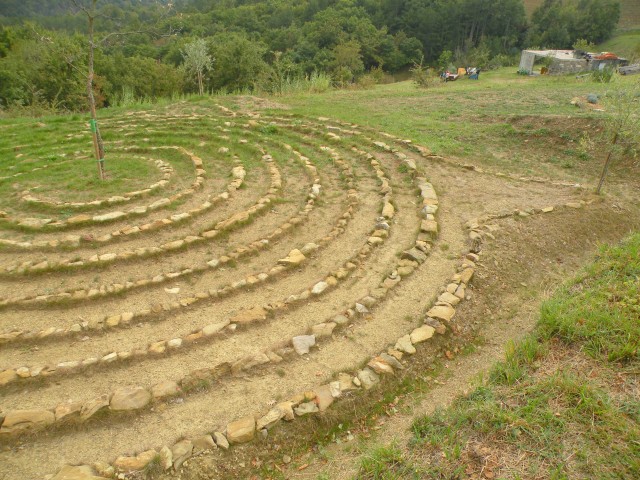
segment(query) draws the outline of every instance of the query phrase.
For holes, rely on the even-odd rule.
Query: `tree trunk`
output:
[[[104,180],[105,176],[104,161],[104,147],[97,121],[95,99],[93,91],[94,65],[94,24],[96,0],[93,0],[93,7],[91,13],[87,13],[88,19],[89,51],[87,85],[87,93],[91,118],[91,127],[96,158],[100,179]]]
[[[198,78],[199,91],[199,95],[202,96],[204,93],[203,80],[203,76],[202,72],[198,72],[197,76]]]
[[[610,149],[605,162],[596,191],[596,194],[600,194],[603,185],[606,177],[612,156],[616,144],[618,139],[618,132],[616,132],[611,143]]]

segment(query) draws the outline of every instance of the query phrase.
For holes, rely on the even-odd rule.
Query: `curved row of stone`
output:
[[[131,289],[159,283],[192,273],[182,270],[165,273],[135,282],[117,283],[108,285],[104,285],[99,288],[90,288],[52,293],[44,295],[35,295],[0,299],[0,307],[37,305],[54,302],[84,301],[85,299],[120,293]],[[142,232],[156,231],[163,226],[173,225],[186,220],[209,209],[222,201],[229,199],[231,194],[241,186],[246,173],[241,165],[233,169],[234,180],[227,185],[227,190],[213,197],[209,197],[200,207],[146,224],[138,226],[130,226],[110,233],[111,237],[125,237]],[[43,271],[49,267],[49,262],[45,260],[31,266],[29,271]],[[102,254],[104,255],[90,257],[89,262],[104,261],[117,254]],[[202,271],[212,266],[208,263],[206,265],[192,270],[197,271]],[[209,239],[215,238],[217,233],[209,233]]]
[[[78,247],[82,242],[105,244],[116,239],[121,239],[145,232],[157,231],[162,228],[169,227],[193,218],[208,211],[214,206],[229,199],[230,195],[241,186],[244,180],[245,173],[242,166],[236,166],[232,171],[233,180],[227,184],[225,191],[214,196],[209,195],[202,204],[187,211],[149,222],[133,225],[128,225],[101,236],[67,235],[61,240],[22,242],[0,239],[0,244],[27,250],[32,250],[45,248],[70,247]],[[40,271],[47,270],[49,266],[48,260],[42,260],[37,262],[29,261],[4,267],[6,272],[26,273],[30,271]],[[167,205],[162,199],[148,206],[136,207],[136,214],[141,215]],[[169,197],[170,202],[175,201],[174,197]],[[84,223],[78,219],[77,224]]]
[[[149,314],[158,313],[192,305],[198,301],[210,298],[218,298],[240,291],[248,286],[254,286],[273,278],[285,271],[285,267],[298,265],[307,259],[300,250],[293,250],[288,257],[279,261],[277,265],[267,271],[250,275],[246,279],[235,282],[214,291],[199,292],[195,296],[140,312],[127,312],[116,315],[107,315],[102,322],[95,324],[74,324],[68,329],[55,329],[55,327],[39,332],[36,338],[49,338],[53,336],[61,336],[91,329],[113,328],[127,326],[134,318],[139,319]],[[108,364],[118,360],[130,359],[133,355],[138,358],[147,354],[163,353],[167,345],[181,346],[183,341],[187,343],[201,338],[210,336],[212,331],[220,331],[216,326],[209,325],[201,329],[193,332],[182,339],[173,339],[169,341],[155,342],[146,349],[130,352],[111,353],[100,357],[92,357],[84,361],[62,362],[55,367],[24,367],[6,370],[0,374],[0,385],[5,385],[21,378],[45,377],[57,373],[67,373],[71,370],[99,364]],[[308,244],[301,250],[307,253],[316,250],[342,233],[357,203],[357,197],[352,195],[350,205],[330,234],[317,242],[321,245]],[[316,182],[303,214],[307,216],[313,207],[313,203],[320,191],[320,184]],[[7,341],[35,338],[27,332],[14,332],[1,336]],[[336,162],[341,164],[344,176],[352,177],[349,166],[336,155]],[[229,262],[231,257],[221,257],[215,260],[215,266]],[[234,323],[249,323],[246,314],[241,314],[240,318],[246,319]],[[315,173],[315,169],[303,155],[308,167]],[[261,306],[258,317],[263,317],[264,311]],[[272,239],[268,238],[266,242],[258,242],[265,246]],[[276,236],[287,229],[274,232]],[[286,306],[285,302],[281,302],[280,309]],[[265,307],[273,311],[276,307],[271,306]],[[300,222],[288,223],[292,225]]]
[[[201,452],[218,448],[226,449],[235,444],[241,444],[253,440],[258,432],[263,436],[268,435],[268,431],[283,421],[291,421],[298,417],[323,412],[345,393],[374,388],[380,381],[381,376],[388,375],[405,368],[402,362],[405,354],[413,355],[423,343],[433,338],[435,333],[445,334],[448,326],[453,324],[456,305],[465,299],[465,291],[473,276],[479,257],[479,243],[474,249],[465,254],[457,273],[452,278],[434,304],[428,306],[422,326],[413,329],[410,333],[399,338],[395,344],[371,359],[364,368],[354,373],[345,372],[337,374],[337,380],[298,394],[289,399],[267,407],[263,411],[228,423],[223,431],[213,431],[195,438],[184,438],[173,445],[145,451],[133,456],[121,456],[115,459],[111,465],[100,463],[93,465],[98,474],[111,476],[118,472],[129,473],[144,469],[153,459],[166,471],[172,468],[178,470],[185,460]],[[66,466],[60,472],[73,473],[92,474],[93,470],[90,465],[78,466]],[[471,234],[472,229],[491,231],[492,227],[475,222],[467,227]],[[502,214],[484,216],[483,218],[502,218]],[[554,210],[550,207],[535,213]],[[524,210],[511,213],[519,216]]]
[[[321,189],[318,178],[314,178],[305,206],[299,212],[277,228],[263,239],[247,245],[237,247],[232,251],[206,262],[205,265],[197,266],[184,270],[166,273],[133,283],[117,284],[98,290],[92,290],[83,295],[74,293],[72,297],[81,300],[88,298],[94,298],[107,293],[117,293],[134,288],[154,285],[180,277],[202,272],[208,269],[214,269],[224,265],[233,260],[252,255],[265,248],[272,242],[292,229],[303,224],[303,219],[313,210],[315,200]],[[95,330],[101,330],[106,327],[113,328],[119,323],[116,318],[121,317],[125,318],[122,327],[127,323],[126,319],[132,314],[138,320],[140,315],[126,312],[118,315],[107,315],[100,321],[93,323],[86,322],[74,324],[66,328],[60,328],[52,327],[38,331],[21,331],[15,330],[0,334],[0,345],[21,341],[31,341],[58,338],[58,339],[84,331]],[[309,175],[313,177],[317,176],[317,169],[306,158],[294,149],[293,153],[299,156],[304,163]],[[348,210],[340,221],[341,227],[345,225],[352,212]],[[167,311],[169,306],[157,306],[154,310]],[[352,175],[345,165],[342,173],[348,176]]]
[[[397,357],[402,357],[402,353],[394,349],[392,356],[385,352],[374,358],[364,370],[360,371],[353,377],[347,374],[340,374],[338,381],[323,385],[312,392],[304,392],[287,401],[278,403],[275,407],[270,408],[266,414],[248,417],[229,423],[225,431],[212,432],[211,435],[205,435],[193,440],[182,440],[171,447],[165,446],[158,451],[154,450],[141,453],[134,457],[118,457],[113,466],[120,471],[129,472],[144,468],[151,460],[159,457],[161,465],[166,470],[172,467],[179,468],[183,461],[194,453],[194,440],[197,450],[216,448],[229,448],[230,444],[243,443],[252,439],[257,431],[270,429],[282,420],[292,420],[297,417],[325,410],[344,392],[364,387],[369,390],[377,381],[377,373],[392,373],[394,368],[403,368]],[[413,331],[410,336],[416,344],[425,341],[433,335],[435,328],[429,325]],[[113,467],[103,465],[100,473],[114,473]],[[298,351],[297,344],[293,340],[293,347]],[[437,328],[441,332],[442,325],[438,324]],[[434,204],[432,199],[428,199],[430,204]],[[91,467],[81,467],[86,469]]]
[[[312,296],[319,296],[331,286],[336,285],[338,281],[347,278],[351,270],[355,268],[354,264],[348,262],[345,266],[326,278],[326,282],[319,282],[310,289],[305,290],[302,294],[290,297],[284,301],[262,307],[257,307],[241,312],[233,318],[221,323],[210,325],[183,338],[178,338],[167,341],[155,342],[148,347],[147,354],[160,354],[181,348],[190,343],[200,340],[211,338],[223,330],[234,332],[237,325],[243,325],[266,319],[267,312],[290,309],[293,302]],[[236,288],[240,288],[248,284],[254,285],[264,281],[283,271],[282,266],[298,265],[306,258],[300,250],[293,250],[288,257],[280,261],[281,267],[275,267],[269,273],[250,277],[254,281],[237,282]],[[114,352],[99,359],[90,359],[82,364],[66,362],[57,370],[67,372],[71,369],[100,363],[109,364],[118,360],[130,359],[134,356],[138,357],[145,354],[141,352]],[[387,179],[375,160],[371,160],[372,165],[376,167],[376,172],[381,184],[388,186],[381,189],[381,193],[387,201],[389,192]],[[248,359],[242,359],[231,366],[230,372],[249,367]],[[353,260],[360,261],[372,251],[368,247],[366,251],[360,250]],[[316,244],[308,244],[302,250],[307,254],[319,248]],[[180,383],[183,387],[189,383],[194,375],[193,371],[185,377]],[[368,239],[368,245],[378,245],[378,242],[372,242],[372,239],[377,239],[376,233],[382,230],[377,229]],[[228,369],[223,365],[219,365],[208,370],[220,373]],[[328,241],[340,233],[337,229],[324,240]],[[44,370],[37,375],[51,376],[52,372]],[[254,366],[265,362],[261,358],[253,362]],[[65,405],[60,405],[57,410],[66,412]],[[60,421],[68,420],[66,413],[60,417]],[[25,375],[24,369],[18,369],[18,375]],[[335,152],[328,149],[335,159],[339,160]],[[274,353],[270,357],[277,361],[278,355]]]
[[[262,157],[267,164],[270,172],[272,185],[268,193],[261,198],[251,207],[245,211],[237,213],[228,218],[206,228],[197,234],[187,236],[156,246],[117,253],[113,252],[102,254],[97,254],[87,259],[68,258],[55,262],[46,260],[34,265],[30,262],[20,265],[13,264],[2,268],[0,275],[14,275],[27,273],[79,268],[101,264],[101,265],[134,258],[145,258],[181,248],[185,245],[196,242],[203,242],[215,236],[219,233],[244,222],[266,208],[276,196],[281,187],[281,181],[280,172],[268,154]],[[170,225],[177,221],[183,220],[184,214],[195,215],[209,209],[212,203],[208,201],[189,212],[185,212],[174,221],[170,218],[150,223],[131,229],[130,235],[143,231],[152,231],[164,225]],[[236,179],[229,184],[233,192],[242,184],[245,175],[243,166],[234,167]],[[226,199],[228,194],[224,192],[218,195],[222,199]],[[0,306],[6,301],[11,299],[0,300]],[[108,234],[109,240],[113,237]]]
[[[201,159],[182,147],[165,146],[167,147],[150,147],[151,150],[162,149],[175,149],[189,156],[195,168],[196,178],[189,188],[176,193],[169,198],[164,198],[157,200],[146,206],[138,206],[126,211],[116,211],[95,215],[82,214],[73,216],[66,219],[40,218],[25,218],[6,216],[0,217],[0,221],[21,227],[38,230],[43,228],[52,229],[63,229],[80,225],[102,224],[118,220],[122,220],[130,216],[141,215],[148,211],[166,207],[172,203],[192,194],[201,188],[205,181],[206,173]],[[36,244],[5,239],[0,239],[2,245],[25,249],[55,246],[48,243]],[[158,188],[167,184],[169,179],[161,179],[149,188],[140,191],[141,196],[151,192],[153,187]],[[129,147],[125,150],[138,147]]]
[[[20,196],[20,200],[29,204],[41,207],[43,206],[51,208],[81,208],[94,207],[98,208],[107,205],[112,205],[131,201],[132,200],[147,195],[160,188],[166,186],[171,176],[175,173],[171,164],[160,159],[154,160],[155,166],[163,173],[162,180],[154,183],[143,189],[124,193],[120,195],[114,196],[101,200],[95,200],[87,202],[69,202],[43,199],[36,196],[29,192],[25,192]],[[145,157],[138,157],[143,159]]]

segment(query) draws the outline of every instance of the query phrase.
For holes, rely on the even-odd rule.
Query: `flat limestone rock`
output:
[[[425,262],[427,258],[426,254],[417,248],[415,247],[402,253],[402,258],[415,261],[421,264]]]
[[[254,417],[245,417],[245,418],[232,422],[227,425],[227,433],[226,437],[230,444],[234,444],[245,443],[252,440],[254,438],[256,429],[256,423]]]
[[[126,411],[139,409],[144,407],[150,403],[152,397],[152,393],[142,387],[125,387],[115,391],[110,401],[110,409],[116,411]]]
[[[372,370],[368,368],[363,369],[357,372],[357,377],[360,381],[364,389],[368,390],[374,387],[380,380],[377,374]]]
[[[298,249],[293,249],[295,250],[290,251],[287,257],[279,260],[278,263],[285,266],[293,266],[298,265],[303,262],[306,258],[304,254]]]
[[[267,313],[265,309],[259,306],[250,309],[244,310],[240,312],[230,319],[230,323],[247,324],[265,320],[267,316]]]
[[[294,349],[299,355],[303,355],[309,353],[311,347],[315,345],[316,341],[315,335],[303,335],[297,336],[292,338],[292,344]]]
[[[50,480],[106,480],[106,478],[94,475],[92,468],[86,465],[80,466],[76,466],[66,465]]]
[[[14,410],[7,413],[2,424],[0,432],[7,433],[11,433],[37,427],[42,427],[53,424],[55,420],[55,416],[54,413],[48,410],[40,409],[33,409],[31,410]]]
[[[181,467],[185,460],[186,460],[192,456],[193,448],[193,443],[189,440],[182,440],[173,445],[171,449],[173,460],[173,467],[177,470]]]
[[[41,228],[46,225],[52,222],[53,220],[52,219],[30,218],[23,218],[19,223],[20,226],[24,226],[32,228]]]
[[[214,441],[211,435],[204,435],[193,440],[193,453],[196,454],[208,450],[213,450],[218,448]]]
[[[110,212],[105,214],[93,216],[92,219],[96,222],[102,222],[114,220],[122,217],[126,216],[126,213],[121,211],[117,211],[113,212]]]
[[[410,337],[411,342],[415,345],[415,344],[423,342],[433,337],[436,329],[428,325],[424,325],[417,328],[411,332]]]
[[[143,452],[134,457],[130,457],[122,456],[117,458],[113,464],[116,469],[126,472],[130,472],[143,470],[156,456],[158,453],[154,450],[150,450]]]
[[[315,401],[318,406],[319,411],[322,412],[324,411],[333,403],[334,399],[330,385],[323,385],[314,390],[314,392],[316,395]]]
[[[308,414],[315,413],[319,412],[319,406],[313,401],[302,403],[300,405],[294,408],[294,411],[297,416],[303,416]]]
[[[455,310],[453,307],[444,305],[438,305],[433,307],[427,312],[427,316],[438,319],[443,320],[447,322],[451,321],[455,314]]]
[[[176,382],[171,380],[167,380],[157,384],[152,387],[151,392],[153,398],[159,399],[164,398],[178,394],[180,392],[180,388]]]
[[[453,306],[457,305],[457,304],[462,300],[454,295],[454,294],[447,291],[442,294],[438,297],[438,301],[447,303]]]
[[[410,354],[416,353],[416,350],[412,343],[410,339],[410,335],[406,335],[400,338],[399,338],[395,345],[396,350]]]

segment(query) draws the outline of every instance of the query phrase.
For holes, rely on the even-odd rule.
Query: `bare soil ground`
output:
[[[392,270],[402,252],[412,247],[419,229],[421,200],[412,177],[398,157],[373,145],[366,137],[392,144],[389,138],[368,131],[331,137],[324,121],[292,118],[288,127],[280,119],[271,126],[267,114],[230,117],[211,106],[209,112],[227,139],[209,140],[217,146],[237,145],[242,138],[272,154],[283,176],[282,187],[270,207],[225,235],[180,250],[82,269],[61,269],[42,274],[0,278],[0,296],[39,294],[152,277],[173,270],[197,265],[268,237],[297,215],[301,222],[269,243],[267,248],[212,269],[122,292],[58,304],[8,305],[0,313],[0,333],[70,326],[83,320],[93,325],[112,313],[144,312],[129,325],[64,334],[50,338],[18,339],[0,345],[0,371],[101,357],[112,352],[133,352],[161,340],[183,338],[207,325],[222,322],[249,308],[268,305],[272,309],[266,321],[229,328],[211,339],[195,339],[163,354],[131,357],[44,377],[18,379],[0,387],[0,413],[21,409],[52,409],[67,401],[85,402],[123,387],[150,387],[164,380],[179,381],[195,370],[234,364],[240,359],[266,352],[280,352],[282,358],[185,389],[168,401],[156,401],[145,408],[125,413],[104,412],[88,421],[0,437],[1,479],[41,478],[65,465],[104,462],[226,428],[226,423],[244,416],[262,414],[273,404],[333,379],[338,372],[353,372],[421,323],[424,310],[439,294],[469,247],[464,223],[482,215],[556,207],[552,213],[515,215],[491,222],[494,239],[486,241],[468,300],[458,308],[454,331],[431,342],[406,362],[406,369],[374,390],[339,400],[326,412],[274,428],[267,437],[247,445],[197,456],[185,462],[176,475],[186,479],[226,478],[314,478],[323,473],[330,478],[349,478],[356,470],[360,444],[373,434],[375,439],[406,441],[410,418],[433,409],[468,388],[469,382],[500,356],[505,344],[527,332],[535,321],[538,304],[568,273],[575,272],[599,243],[616,241],[640,224],[640,212],[624,188],[616,198],[596,199],[583,189],[516,180],[463,168],[436,158],[424,158],[401,142],[392,146],[416,163],[419,173],[431,182],[439,196],[439,236],[428,259],[385,296],[367,316],[356,316],[328,337],[321,337],[308,355],[299,356],[290,349],[290,339],[346,311],[357,300],[371,292]],[[118,252],[197,234],[205,223],[215,223],[251,206],[269,189],[269,175],[258,158],[239,150],[247,171],[246,185],[223,204],[198,219],[159,233],[147,232],[109,246],[109,251]],[[386,242],[358,258],[383,208],[379,182],[372,165],[352,150],[353,145],[372,154],[389,180],[395,212]],[[291,251],[312,242],[321,246],[302,263],[252,287],[242,281],[268,271]],[[355,258],[359,259],[350,275],[321,294],[286,304],[287,299],[309,289]],[[0,263],[64,255],[88,256],[93,250],[81,247],[75,252],[35,251],[3,251]],[[233,164],[231,158],[202,158],[212,172],[226,172]],[[302,152],[318,170],[315,179],[282,143]],[[305,205],[312,184],[323,186],[308,215],[298,214]],[[225,184],[216,179],[194,194],[192,203]],[[344,217],[350,187],[358,193],[358,203],[351,216]],[[155,306],[195,297],[196,302],[170,310],[154,310]],[[332,148],[353,173],[351,180],[330,155],[324,146]],[[236,283],[225,295],[198,296]],[[594,202],[575,209],[564,205],[581,200]],[[176,140],[198,142],[186,132]],[[251,111],[256,108],[255,101],[239,105]],[[93,228],[80,226],[75,230],[81,234]],[[176,213],[191,205],[175,205]]]

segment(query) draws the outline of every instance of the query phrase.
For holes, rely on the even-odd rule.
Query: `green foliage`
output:
[[[204,90],[204,76],[206,72],[212,69],[213,63],[213,58],[209,55],[207,42],[203,39],[198,39],[186,44],[182,50],[183,62],[183,67],[187,74],[195,77],[197,81],[199,94],[203,96]]]
[[[620,4],[618,0],[545,0],[532,14],[532,27],[529,33],[528,44],[533,45],[539,45],[545,48],[570,48],[576,42],[580,41],[582,45],[602,42],[611,36],[620,18]]]
[[[574,283],[566,287],[557,295],[543,305],[540,326],[540,331],[544,337],[557,337],[567,342],[583,345],[584,351],[596,358],[622,362],[637,361],[640,357],[640,299],[638,295],[640,288],[640,234],[635,234],[618,247],[602,247],[599,260],[592,266]]]
[[[591,72],[591,80],[598,83],[610,83],[612,79],[615,72],[612,68],[604,68],[601,70],[595,70]]]
[[[402,451],[395,444],[387,447],[381,446],[364,455],[361,463],[359,472],[357,476],[357,480],[387,480],[410,479],[416,479],[423,478],[410,464],[404,457]]]
[[[429,88],[434,86],[441,82],[440,80],[435,72],[431,69],[423,65],[421,60],[419,64],[417,63],[412,67],[410,71],[413,79],[417,86],[424,88]]]
[[[99,107],[123,102],[123,91],[139,100],[178,96],[194,92],[214,91],[227,92],[259,90],[276,94],[317,88],[313,78],[325,83],[328,74],[336,85],[369,87],[378,82],[380,72],[404,73],[422,58],[429,64],[445,69],[457,66],[473,66],[489,69],[512,64],[514,56],[525,43],[528,25],[521,0],[433,0],[422,2],[407,0],[329,0],[229,1],[183,0],[176,2],[149,0],[97,0],[96,39],[108,38],[97,43],[95,69],[97,74],[95,94]],[[82,72],[86,71],[86,40],[74,33],[87,30],[83,15],[72,15],[55,0],[6,0],[0,21],[0,107],[23,106],[75,110],[84,109]],[[580,38],[592,41],[606,36],[609,23],[617,18],[611,0],[547,0],[554,14],[540,13],[528,38],[541,42],[569,43]],[[199,46],[201,63],[187,50]],[[38,25],[25,25],[25,18],[37,21]],[[150,34],[148,25],[155,25],[155,36]],[[214,66],[206,59],[216,58]],[[127,35],[111,35],[126,31]]]

